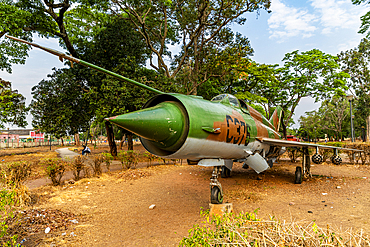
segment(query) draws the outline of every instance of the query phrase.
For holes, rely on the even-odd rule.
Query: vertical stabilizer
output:
[[[275,131],[279,132],[279,131],[281,124],[283,112],[283,109],[279,106],[277,106],[269,121],[274,127],[275,129]]]

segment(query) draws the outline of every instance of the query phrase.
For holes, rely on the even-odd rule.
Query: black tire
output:
[[[316,164],[321,164],[323,161],[323,156],[317,153],[315,154],[311,157],[312,162]]]
[[[214,204],[222,204],[223,200],[223,194],[222,196],[221,191],[218,187],[214,186],[213,188],[212,186],[211,193],[211,203]]]
[[[342,160],[340,156],[339,155],[336,155],[332,156],[331,160],[333,164],[338,165],[340,165],[342,162]]]
[[[231,176],[231,170],[226,167],[227,166],[222,166],[221,169],[221,178],[227,178]]]
[[[227,177],[231,177],[231,170],[227,168],[225,169],[226,171],[226,175]]]
[[[273,166],[273,161],[271,159],[267,161],[268,164],[271,169]]]
[[[295,176],[295,184],[301,184],[302,182],[302,168],[298,166],[296,167]]]

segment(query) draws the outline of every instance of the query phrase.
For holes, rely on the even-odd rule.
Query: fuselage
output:
[[[280,134],[275,129],[274,125],[255,110],[240,100],[231,95],[226,94],[217,96],[210,101],[202,99],[201,97],[178,94],[161,94],[152,98],[144,105],[143,109],[135,113],[129,113],[109,119],[114,123],[135,133],[140,136],[143,146],[150,152],[158,156],[166,158],[197,160],[210,158],[233,159],[242,159],[251,154],[258,152],[264,157],[272,154],[271,151],[278,152],[276,149],[272,150],[270,146],[256,141],[256,137],[280,138]],[[153,119],[157,114],[162,114],[163,108],[170,108],[170,107],[179,109],[168,111],[168,117],[162,116],[168,123]],[[164,128],[174,135],[176,135],[176,141],[171,140],[172,146],[164,145],[169,142],[170,138],[166,136],[164,140],[161,140],[160,133],[164,133]],[[142,126],[136,131],[126,123],[130,121],[136,126]],[[157,137],[152,136],[153,132],[157,131],[159,125],[161,130]],[[141,132],[144,127],[147,131]],[[152,133],[148,133],[149,129]]]

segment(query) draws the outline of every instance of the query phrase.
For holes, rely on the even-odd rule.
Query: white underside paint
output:
[[[258,141],[253,142],[248,144],[247,146],[228,143],[208,140],[202,139],[191,138],[187,138],[183,146],[176,152],[170,155],[161,157],[165,158],[176,159],[188,159],[192,160],[211,159],[243,159],[249,156],[255,152],[263,150],[268,151],[270,146],[266,144],[263,144]]]
[[[231,170],[233,165],[233,161],[229,159],[203,159],[198,162],[199,167],[200,166],[208,167],[221,166],[225,166],[230,170]]]

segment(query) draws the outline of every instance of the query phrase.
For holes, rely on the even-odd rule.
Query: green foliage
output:
[[[315,135],[318,138],[324,138],[325,134],[329,136],[335,136],[335,140],[341,140],[349,134],[347,130],[349,126],[349,106],[348,102],[345,98],[336,96],[329,100],[324,100],[318,110],[307,112],[299,118],[301,132],[305,132],[305,137],[310,137],[310,139],[314,139]]]
[[[337,57],[327,54],[326,54],[319,50],[314,49],[309,51],[300,53],[297,51],[285,54],[284,60],[284,66],[278,70],[278,86],[281,91],[277,93],[281,95],[275,103],[273,104],[280,105],[285,109],[289,109],[290,113],[285,120],[285,124],[293,115],[295,109],[302,98],[310,96],[316,100],[316,101],[326,99],[334,95],[344,96],[344,92],[347,88],[345,79],[349,77],[347,73],[340,71]]]
[[[43,80],[37,85],[32,88],[33,99],[31,103],[31,112],[33,116],[32,122],[33,126],[45,132],[53,134],[55,137],[59,138],[85,131],[89,128],[89,122],[92,117],[92,110],[89,103],[85,97],[87,87],[82,83],[67,69],[54,69],[54,73],[52,75],[48,75],[49,80]]]
[[[65,46],[73,57],[78,57],[69,39],[64,20],[65,15],[70,7],[82,1],[79,0],[61,1],[55,4],[39,0],[21,0],[17,1],[10,0],[0,1],[0,39],[4,34],[8,34],[32,41],[32,35],[37,34],[42,37],[51,38],[58,38]],[[27,53],[30,48],[26,45],[6,39],[0,41],[0,69],[5,69],[11,73],[11,64],[18,63],[24,64]]]
[[[369,30],[370,26],[370,11],[365,14],[366,15],[361,16],[361,23],[360,30],[357,32],[362,34],[366,33],[366,37],[369,38],[370,36]],[[352,3],[356,5],[359,5],[363,3],[368,4],[370,3],[368,0],[352,0]]]
[[[201,211],[200,215],[205,218],[204,225],[202,226],[198,225],[194,225],[192,229],[189,230],[189,236],[182,239],[179,246],[216,246],[222,243],[222,245],[237,243],[241,244],[242,243],[247,244],[245,241],[245,237],[248,236],[248,231],[243,229],[245,226],[250,224],[250,222],[258,222],[259,220],[256,215],[257,210],[252,213],[239,213],[237,216],[231,213],[225,214],[221,216],[217,215],[209,215],[209,211]],[[248,244],[254,245],[254,240]]]
[[[2,246],[16,246],[16,242],[18,237],[17,235],[9,235],[8,230],[9,226],[8,224],[8,220],[13,219],[14,215],[13,213],[15,209],[14,208],[14,207],[16,203],[16,193],[12,190],[5,189],[1,189],[0,192],[0,244],[2,244]]]
[[[231,67],[239,58],[251,55],[252,51],[248,39],[231,31],[230,25],[235,24],[243,25],[247,19],[242,14],[270,8],[270,0],[263,0],[251,1],[247,0],[237,1],[233,0],[225,4],[214,1],[206,1],[192,0],[185,2],[156,0],[156,1],[129,2],[118,0],[112,7],[121,10],[120,14],[127,16],[135,26],[145,40],[147,46],[150,50],[150,63],[153,68],[167,77],[176,78],[186,93],[191,94],[197,94],[197,89],[204,83],[226,82]],[[180,53],[172,57],[167,44],[178,45],[181,49]],[[171,60],[171,68],[164,62],[169,56]],[[156,66],[152,62],[152,56],[158,61]],[[213,80],[217,78],[222,78],[222,80]],[[202,90],[207,91],[204,87]]]
[[[138,153],[132,150],[127,150],[129,151],[120,151],[117,156],[117,157],[121,163],[123,168],[126,169],[135,168],[138,162]]]
[[[339,147],[345,147],[346,143],[344,142],[329,142],[325,143],[321,143],[324,145],[332,146]]]
[[[156,158],[156,156],[147,151],[145,151],[144,155],[148,160],[149,164],[148,167],[150,167],[152,163]]]
[[[294,51],[286,54],[283,59],[284,66],[259,64],[248,59],[241,59],[233,68],[234,79],[231,90],[238,98],[246,100],[250,103],[262,105],[268,119],[276,106],[281,106],[286,112],[284,122],[287,127],[290,124],[296,108],[302,98],[310,96],[317,101],[322,100],[329,99],[335,95],[343,96],[346,89],[346,80],[349,76],[348,74],[339,70],[338,58],[332,55],[326,54],[319,50],[315,49],[305,52]]]
[[[29,33],[24,33],[23,29],[27,24],[28,20],[31,19],[32,14],[22,9],[18,6],[11,4],[14,1],[0,1],[0,38],[7,33],[13,36],[22,37],[23,39],[30,40],[33,34]],[[0,71],[5,69],[8,73],[12,73],[11,64],[24,64],[30,47],[22,43],[17,42],[7,39],[3,39],[0,43]]]
[[[65,170],[65,162],[61,160],[63,159],[57,158],[47,158],[49,159],[44,159],[40,161],[40,164],[44,166],[47,176],[52,180],[52,184],[55,186],[61,185],[61,180],[64,174]]]
[[[108,171],[110,171],[110,167],[111,161],[115,158],[109,153],[102,153],[104,162],[105,162],[106,166]]]
[[[369,122],[370,102],[370,95],[369,97],[370,87],[370,41],[364,38],[357,47],[340,53],[338,56],[340,60],[342,69],[351,76],[349,81],[348,79],[348,85],[352,88],[351,93],[355,92],[355,96],[353,102],[353,106],[355,118],[354,119],[355,129],[361,129],[363,126],[367,128],[367,139],[370,138]]]
[[[25,98],[23,95],[19,94],[17,90],[12,90],[11,82],[5,81],[0,78],[0,128],[4,128],[4,123],[13,124],[22,127],[27,126],[26,117],[29,109],[25,104]]]

